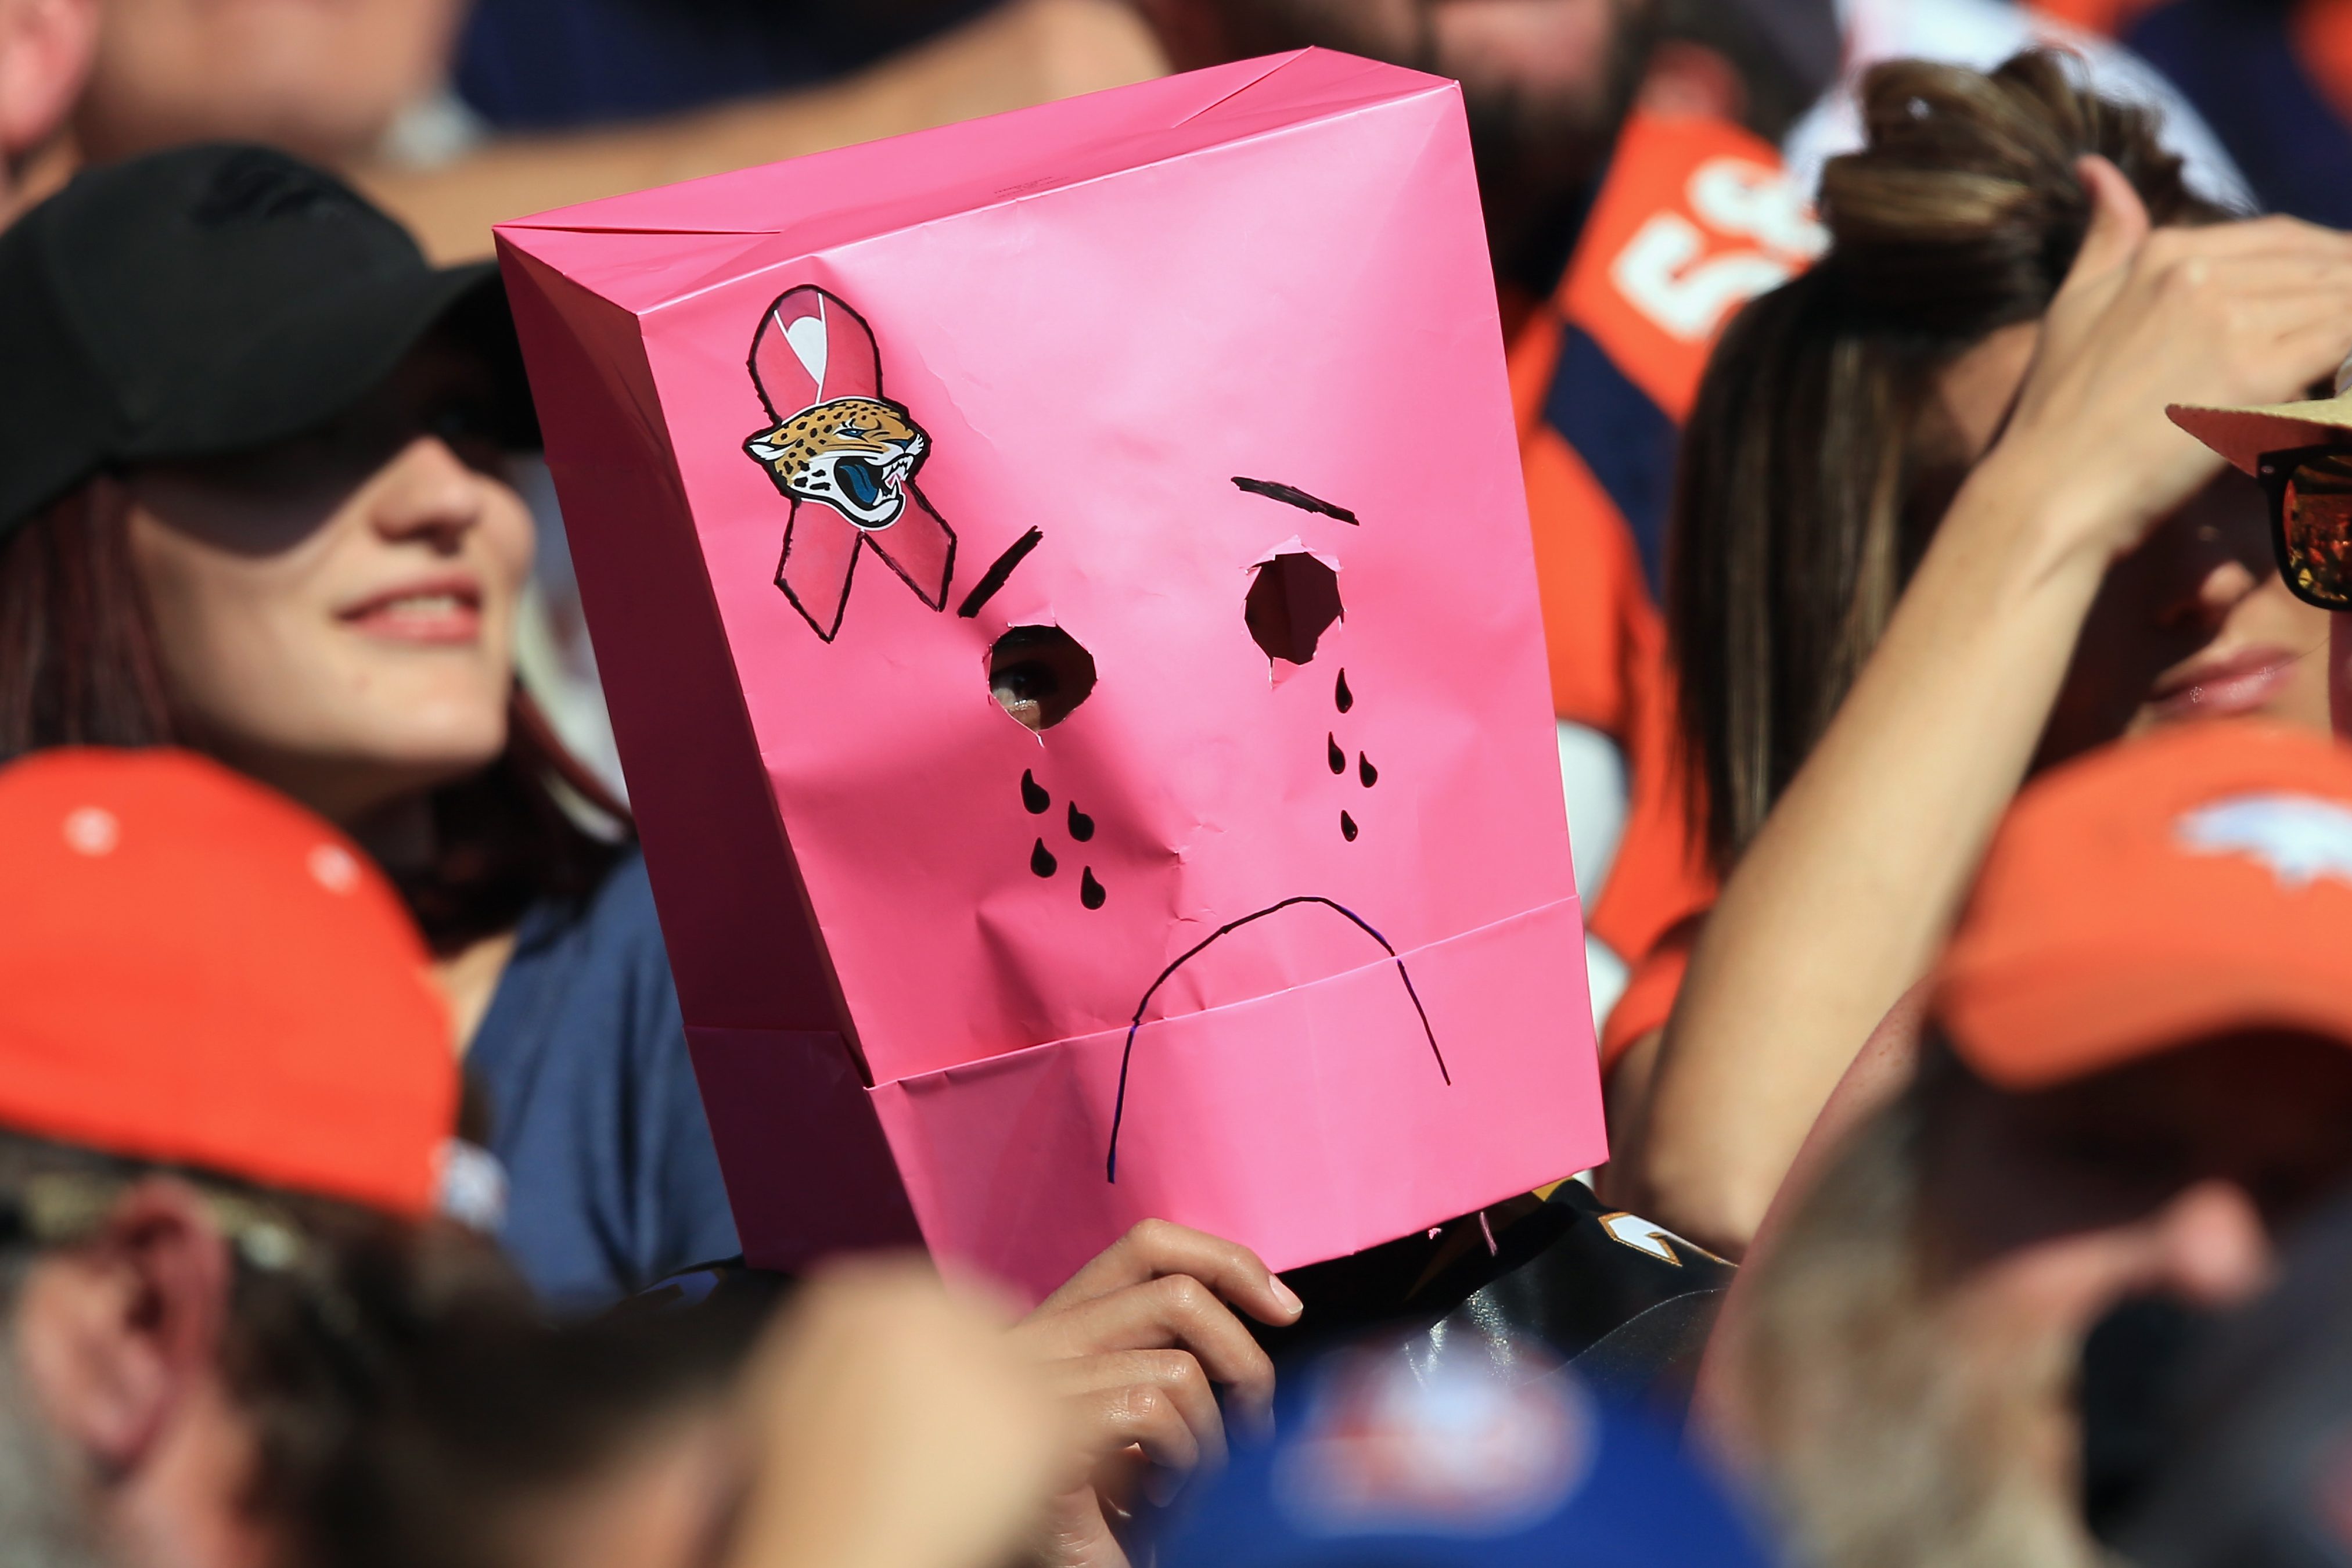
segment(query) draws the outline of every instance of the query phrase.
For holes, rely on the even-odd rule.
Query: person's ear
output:
[[[26,1279],[18,1313],[18,1350],[25,1373],[53,1431],[105,1468],[119,1472],[135,1468],[194,1387],[211,1374],[227,1308],[233,1265],[226,1243],[192,1187],[169,1178],[150,1178],[122,1195],[94,1238],[46,1254]]]
[[[0,160],[12,162],[39,147],[62,127],[87,81],[95,50],[99,26],[99,0],[0,0]]]

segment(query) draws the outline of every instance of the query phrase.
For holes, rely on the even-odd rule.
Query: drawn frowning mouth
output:
[[[1395,965],[1405,992],[1411,1001],[1445,1085],[1451,1087],[1451,1077],[1423,1006],[1403,961],[1391,942],[1361,917],[1334,900],[1316,895],[1299,895],[1286,899],[1226,923],[1170,963],[1146,990],[1136,1009],[1125,1041],[1106,1166],[1107,1181],[1116,1184],[1118,1143],[1137,1037],[1151,1001],[1164,984],[1187,963],[1232,933],[1286,909],[1306,905],[1318,906],[1336,912],[1376,942]]]

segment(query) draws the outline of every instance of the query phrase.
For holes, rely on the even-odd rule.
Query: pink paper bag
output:
[[[787,1268],[830,1249],[917,1240],[1039,1293],[1146,1215],[1234,1237],[1286,1268],[1403,1236],[1600,1162],[1606,1149],[1514,423],[1463,110],[1451,82],[1308,50],[590,205],[501,226],[499,242],[711,1124],[748,1257]]]

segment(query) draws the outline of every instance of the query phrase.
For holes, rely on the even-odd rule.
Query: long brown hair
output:
[[[1935,395],[1935,374],[1992,331],[2041,318],[2074,261],[2092,212],[2073,164],[2093,153],[2115,162],[2160,226],[2217,222],[2231,215],[2189,193],[2149,110],[2095,96],[2065,58],[2040,51],[2020,55],[1990,73],[1910,59],[1874,68],[1860,91],[1865,146],[1825,166],[1819,205],[1833,244],[1813,270],[1749,304],[1731,324],[1709,363],[1685,437],[1670,545],[1667,598],[1692,788],[1702,798],[1707,848],[1720,868],[1742,852],[1829,723],[1875,644],[1969,461]]]
[[[119,485],[102,478],[76,489],[0,543],[0,763],[54,745],[149,746],[180,743],[155,628],[129,545],[128,504]],[[530,904],[542,898],[578,900],[591,893],[619,853],[615,845],[585,832],[565,811],[558,793],[565,790],[626,833],[627,813],[562,746],[541,711],[519,685],[511,703],[507,748],[488,767],[434,792],[431,801],[436,851],[422,867],[388,867],[435,951],[446,953],[513,926]]]

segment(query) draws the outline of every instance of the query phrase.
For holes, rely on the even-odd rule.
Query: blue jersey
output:
[[[467,1055],[467,1070],[489,1102],[492,1149],[506,1166],[510,1188],[502,1241],[535,1289],[560,1310],[595,1310],[675,1271],[738,1252],[735,1229],[687,1048],[681,1016],[641,856],[632,850],[583,904],[542,902],[526,913],[513,953]]]

